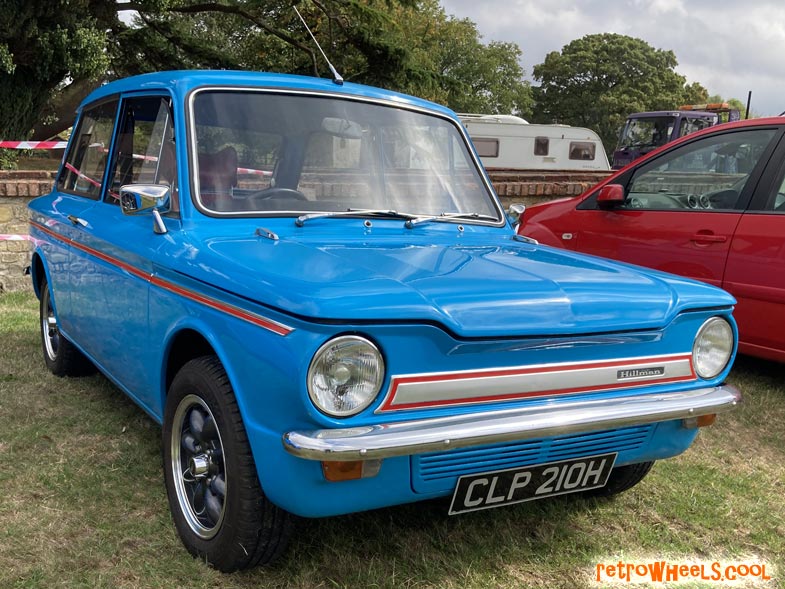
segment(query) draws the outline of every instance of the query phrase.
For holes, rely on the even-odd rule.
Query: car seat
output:
[[[199,189],[201,202],[206,208],[217,211],[229,211],[233,210],[232,190],[238,184],[238,157],[235,148],[229,146],[213,154],[202,153],[198,154],[199,179]]]

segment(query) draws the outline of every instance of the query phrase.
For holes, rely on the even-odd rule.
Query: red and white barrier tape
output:
[[[15,149],[64,149],[67,145],[67,141],[0,141],[0,148]],[[272,171],[260,170],[248,168],[238,168],[237,172],[241,174],[245,174],[267,176],[273,176]],[[137,154],[133,154],[133,159],[140,159],[148,161],[157,161],[158,157]],[[77,170],[67,164],[70,170],[78,174],[85,179],[91,182],[95,182],[83,175]],[[100,146],[102,144],[92,144],[90,147]]]
[[[79,170],[72,165],[66,162],[65,166],[68,170],[76,174],[80,178],[85,180],[89,183],[96,187],[101,188],[101,183],[90,177],[84,174]]]
[[[237,171],[240,174],[246,174],[266,176],[272,176],[274,172],[270,171],[253,169],[245,168],[238,168]]]
[[[0,148],[15,149],[64,149],[67,145],[67,141],[4,141],[0,140]]]
[[[29,235],[11,234],[0,234],[0,241],[31,241],[31,237]]]

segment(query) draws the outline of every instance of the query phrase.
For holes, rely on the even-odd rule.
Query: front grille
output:
[[[432,493],[452,490],[460,476],[513,468],[611,452],[623,452],[639,449],[647,443],[655,426],[649,425],[540,439],[497,444],[412,456],[412,486],[416,493]]]

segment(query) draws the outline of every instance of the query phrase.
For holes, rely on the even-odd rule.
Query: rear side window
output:
[[[81,116],[67,155],[58,183],[58,189],[93,199],[100,198],[116,114],[118,101],[112,100],[85,110]]]

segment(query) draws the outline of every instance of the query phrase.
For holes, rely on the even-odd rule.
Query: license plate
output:
[[[544,464],[462,476],[458,479],[448,514],[453,515],[528,501],[603,487],[606,483],[617,457],[616,452],[601,455],[561,461]]]

